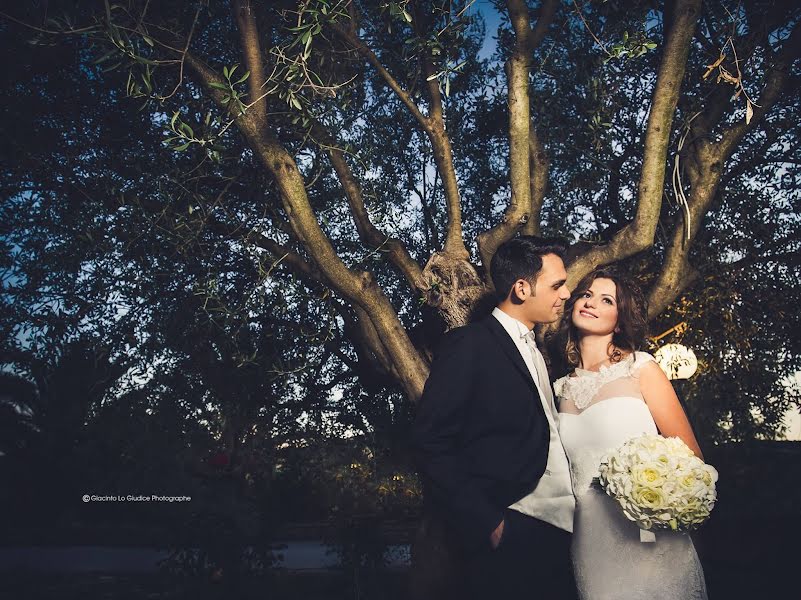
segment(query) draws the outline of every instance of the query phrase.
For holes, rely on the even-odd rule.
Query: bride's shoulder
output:
[[[651,362],[656,362],[655,357],[649,353],[644,351],[637,351],[632,354],[634,362],[638,362],[642,361],[642,363]]]
[[[641,351],[635,351],[628,357],[631,362],[631,371],[634,375],[646,365],[650,363],[656,363],[654,356],[647,352]]]

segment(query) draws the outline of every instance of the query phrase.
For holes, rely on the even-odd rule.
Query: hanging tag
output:
[[[643,543],[653,543],[656,541],[655,534],[648,530],[640,529],[640,541]]]

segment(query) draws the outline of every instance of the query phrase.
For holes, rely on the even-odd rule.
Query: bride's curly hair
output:
[[[646,344],[648,307],[647,301],[640,288],[634,281],[611,268],[599,268],[589,273],[577,284],[565,305],[563,316],[555,336],[556,347],[565,371],[574,369],[582,362],[578,348],[579,333],[572,320],[573,306],[591,286],[594,280],[600,278],[610,279],[615,283],[618,313],[618,322],[608,352],[611,363],[619,362],[623,357],[623,352],[632,353],[644,348]]]

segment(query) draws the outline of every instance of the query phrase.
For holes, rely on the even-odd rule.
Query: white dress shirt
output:
[[[541,402],[548,422],[550,438],[548,458],[545,471],[534,490],[513,504],[509,508],[549,523],[568,532],[573,532],[573,516],[575,508],[575,500],[572,489],[569,463],[558,432],[558,413],[554,404],[546,372],[545,381],[541,381],[535,362],[535,355],[539,352],[533,339],[533,333],[522,323],[496,307],[492,313],[510,336],[521,355],[539,391],[538,398],[531,400]],[[544,361],[540,368],[544,371]]]

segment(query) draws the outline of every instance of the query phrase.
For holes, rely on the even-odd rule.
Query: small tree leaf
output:
[[[102,56],[92,62],[96,65],[106,61],[107,60],[118,53],[118,51],[116,50],[112,50],[102,55]]]

